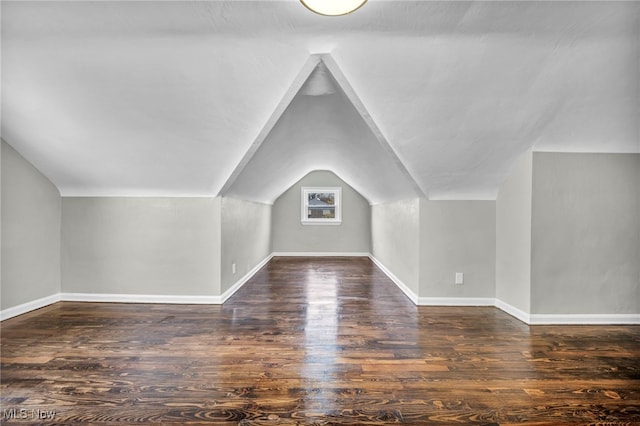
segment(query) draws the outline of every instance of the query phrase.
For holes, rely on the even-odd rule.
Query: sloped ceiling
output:
[[[221,194],[268,203],[272,203],[288,187],[312,170],[330,170],[346,181],[372,203],[421,197],[423,193],[370,117],[367,111],[330,55],[314,55],[307,62],[272,118],[222,189]],[[279,116],[281,108],[286,109]]]
[[[524,151],[640,152],[640,2],[452,1],[371,1],[353,15],[331,18],[314,15],[295,1],[201,1],[36,2],[2,1],[2,137],[55,183],[63,195],[216,195],[221,192],[268,202],[306,173],[296,166],[330,168],[376,204],[419,191],[433,199],[492,199],[515,161]],[[308,61],[318,53],[331,55],[337,92],[318,96],[300,95],[291,88],[301,87],[316,67]],[[295,154],[295,141],[323,136],[317,146],[349,140],[349,146],[323,154],[324,160],[302,161],[304,152]]]

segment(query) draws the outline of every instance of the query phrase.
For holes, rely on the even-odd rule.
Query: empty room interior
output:
[[[0,424],[184,424],[289,425],[369,424],[480,425],[640,424],[640,1],[341,1],[350,10],[325,10],[329,0],[1,1],[1,193]]]

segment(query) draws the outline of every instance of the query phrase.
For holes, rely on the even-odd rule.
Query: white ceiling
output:
[[[311,13],[296,1],[165,1],[39,2],[2,0],[2,137],[54,182],[64,196],[115,195],[207,196],[221,193],[269,203],[307,172],[319,168],[333,170],[374,203],[423,194],[433,199],[493,199],[515,160],[525,151],[640,152],[640,2],[548,1],[371,1],[351,16],[323,17]],[[318,59],[324,64],[319,93],[313,93],[307,78],[316,79]]]
[[[281,193],[311,170],[330,170],[346,181],[373,204],[382,202],[420,197],[423,193],[393,149],[386,140],[340,69],[331,56],[327,54],[311,56],[259,136],[222,189],[221,194],[268,203],[273,202]]]

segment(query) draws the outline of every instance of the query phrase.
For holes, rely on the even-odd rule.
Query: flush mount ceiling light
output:
[[[366,3],[367,0],[300,0],[302,4],[310,10],[318,14],[328,16],[339,16],[348,14],[356,10]]]

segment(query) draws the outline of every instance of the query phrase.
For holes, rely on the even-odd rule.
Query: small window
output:
[[[317,224],[338,225],[341,223],[341,187],[325,187],[321,188],[315,187],[302,187],[302,215],[301,220],[302,224],[309,225]]]

